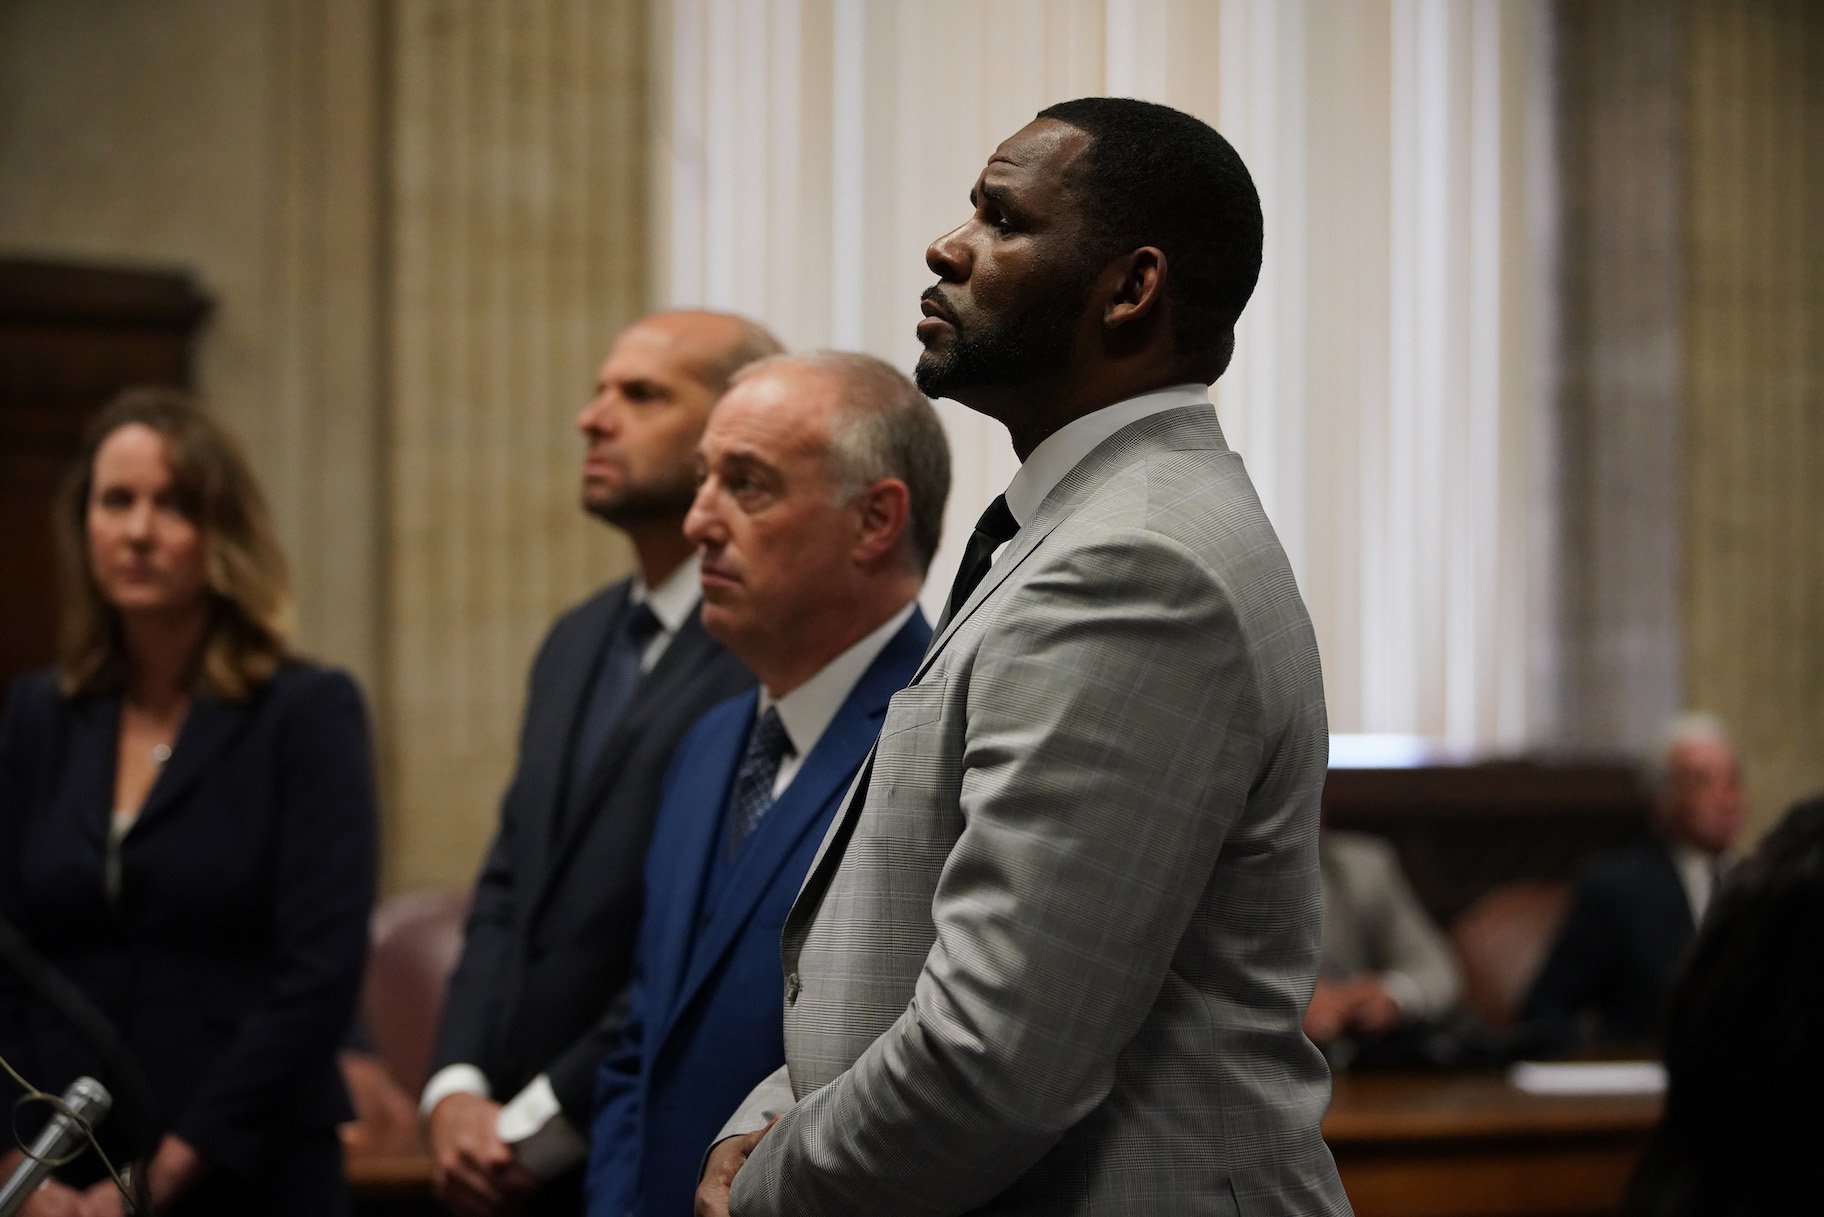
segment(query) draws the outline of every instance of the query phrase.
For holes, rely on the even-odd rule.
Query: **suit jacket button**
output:
[[[801,990],[800,977],[795,972],[786,976],[786,999],[788,1004],[795,1004]]]

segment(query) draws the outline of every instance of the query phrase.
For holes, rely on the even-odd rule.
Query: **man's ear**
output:
[[[899,547],[909,522],[910,498],[908,486],[901,479],[889,477],[876,481],[861,493],[855,504],[859,512],[857,531],[853,552],[858,565],[870,566]]]
[[[1112,262],[1105,273],[1116,280],[1109,285],[1109,302],[1104,309],[1103,323],[1106,328],[1115,329],[1146,317],[1158,307],[1164,291],[1167,272],[1166,254],[1157,247],[1143,246]]]

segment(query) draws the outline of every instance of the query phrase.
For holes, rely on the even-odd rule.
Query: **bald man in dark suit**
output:
[[[641,904],[640,871],[670,754],[687,727],[709,707],[752,684],[752,676],[700,626],[697,562],[681,526],[695,490],[695,448],[710,410],[735,370],[780,349],[769,333],[743,318],[709,312],[671,312],[648,317],[623,331],[600,369],[596,393],[577,418],[586,443],[581,492],[584,509],[627,535],[639,569],[568,612],[553,626],[532,667],[517,768],[502,800],[500,826],[477,880],[463,952],[450,984],[429,1083],[421,1100],[435,1162],[435,1192],[451,1211],[482,1217],[524,1204],[535,1214],[579,1214],[582,1171],[596,1073],[619,1024],[616,1003],[626,985]]]

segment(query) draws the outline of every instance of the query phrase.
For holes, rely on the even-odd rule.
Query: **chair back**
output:
[[[384,899],[376,908],[371,925],[371,944],[361,1000],[362,1023],[370,1042],[395,1081],[412,1097],[418,1094],[427,1080],[447,982],[461,951],[470,900],[469,892],[414,890]]]
[[[1453,923],[1450,934],[1464,973],[1466,1008],[1492,1028],[1499,1030],[1513,1026],[1519,1009],[1568,910],[1569,886],[1564,882],[1521,881],[1495,886],[1473,902]]]

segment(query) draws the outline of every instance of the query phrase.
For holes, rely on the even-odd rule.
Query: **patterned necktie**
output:
[[[582,804],[604,748],[630,703],[641,676],[641,661],[646,646],[662,627],[658,618],[644,601],[633,606],[605,644],[583,714],[572,741],[568,789],[563,812],[554,818],[554,829],[561,838]]]
[[[997,495],[984,511],[969,539],[941,620],[935,631],[940,633],[978,585],[991,567],[994,550],[1009,540],[1019,531],[1019,525],[1009,510],[1004,497]]]
[[[776,707],[769,707],[752,728],[731,789],[727,835],[727,853],[730,860],[737,856],[773,802],[773,787],[783,758],[792,751],[792,745]]]

